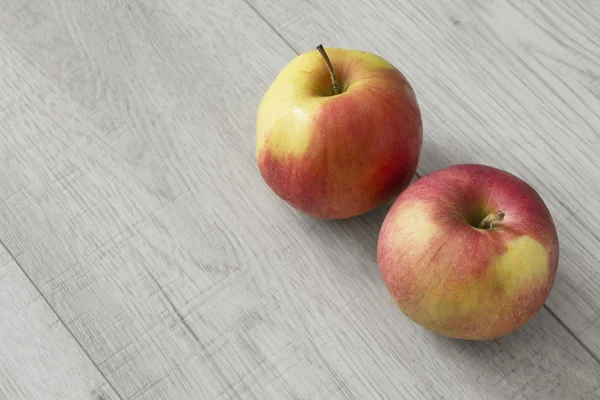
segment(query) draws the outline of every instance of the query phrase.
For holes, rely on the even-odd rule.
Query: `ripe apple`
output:
[[[362,51],[319,47],[315,50],[297,56],[280,72],[266,92],[258,109],[256,127],[256,155],[260,172],[269,187],[281,198],[297,209],[316,218],[339,219],[359,215],[384,203],[407,187],[415,174],[422,146],[422,123],[420,110],[412,88],[401,72],[387,61],[373,54]]]
[[[432,331],[448,337],[477,340],[498,338],[521,327],[542,307],[552,288],[556,274],[559,255],[559,245],[557,233],[551,214],[540,196],[528,183],[505,171],[483,165],[468,164],[454,166],[436,171],[414,182],[395,201],[385,219],[379,235],[377,261],[385,284],[401,311],[415,322]]]

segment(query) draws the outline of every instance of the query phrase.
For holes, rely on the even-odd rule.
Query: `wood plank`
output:
[[[82,399],[99,400],[119,399],[119,397],[56,315],[4,247],[0,247],[0,398],[15,400],[44,399],[53,400]]]
[[[320,224],[297,244],[283,252],[255,263],[256,288],[269,294],[280,308],[270,316],[278,319],[280,328],[275,332],[293,331],[296,339],[293,345],[303,348],[314,376],[315,385],[304,385],[295,378],[306,368],[301,360],[288,367],[286,355],[276,355],[274,363],[291,369],[288,373],[282,373],[284,382],[277,388],[291,398],[356,399],[379,398],[434,399],[562,399],[569,398],[594,399],[600,389],[600,366],[544,308],[519,331],[498,340],[478,342],[451,340],[431,333],[411,322],[400,313],[380,281],[379,272],[373,258],[376,251],[376,231],[385,213],[376,211],[363,219]],[[246,382],[255,382],[250,388],[257,398],[268,398],[268,385],[259,374]],[[190,315],[190,323],[201,316],[201,311]],[[262,343],[249,332],[256,346],[268,346]],[[275,340],[283,340],[276,333]]]
[[[595,160],[600,149],[600,74],[600,31],[595,21],[600,17],[600,8],[597,2],[578,0],[570,2],[533,0],[523,1],[477,1],[465,0],[428,3],[407,0],[395,2],[384,0],[370,2],[340,1],[326,6],[313,2],[278,2],[270,0],[249,0],[251,4],[297,52],[307,51],[322,43],[327,46],[354,48],[375,52],[388,59],[402,70],[413,84],[424,114],[424,147],[418,171],[420,175],[458,163],[483,163],[503,168],[530,182],[540,193],[551,210],[559,230],[561,258],[557,280],[546,305],[600,358],[600,237],[594,233],[600,217],[596,211],[600,205],[600,168]]]
[[[254,165],[254,115],[264,88],[294,54],[245,3],[176,1],[161,3],[132,2],[4,0],[0,23],[0,60],[14,69],[2,82],[9,106],[0,116],[1,187],[7,188],[0,198],[0,236],[85,349],[124,399],[213,399],[350,398],[423,397],[436,392],[473,400],[489,394],[507,398],[593,398],[600,366],[544,311],[526,329],[501,341],[478,344],[445,341],[427,334],[402,318],[389,302],[374,264],[375,242],[385,207],[358,219],[327,225],[297,214],[267,190]],[[27,77],[28,86],[18,85],[20,75]]]
[[[4,221],[0,233],[25,269],[107,377],[125,398],[215,398],[249,370],[247,364],[236,365],[222,350],[238,358],[249,358],[254,350],[238,346],[213,347],[196,329],[191,330],[181,315],[223,290],[229,281],[251,282],[251,274],[242,267],[265,252],[283,249],[307,233],[314,222],[293,213],[264,188],[254,166],[254,115],[259,96],[258,82],[265,84],[293,53],[288,49],[274,52],[279,40],[250,8],[243,4],[196,4],[183,2],[158,5],[93,2],[58,2],[28,1],[14,13],[1,13],[0,58],[9,73],[2,82],[7,105],[0,120],[2,162],[0,212]],[[215,324],[224,336],[229,327],[218,325],[229,307],[237,307],[232,301],[206,315],[208,330]],[[241,305],[262,312],[263,303],[249,298]],[[27,87],[18,84],[22,77],[27,77]]]

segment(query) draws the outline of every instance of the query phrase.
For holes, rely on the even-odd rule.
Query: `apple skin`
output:
[[[382,58],[368,52],[335,48],[326,48],[343,93],[334,95],[330,72],[324,59],[317,49],[297,56],[280,72],[266,92],[258,109],[256,127],[256,155],[260,172],[267,184],[278,196],[297,209],[313,217],[324,219],[342,219],[362,214],[390,200],[409,185],[416,171],[422,144],[422,123],[420,110],[412,88],[401,72]]]
[[[557,233],[551,214],[540,196],[529,184],[509,173],[493,167],[474,164],[463,164],[442,169],[425,176],[412,184],[395,200],[383,223],[378,240],[377,262],[384,282],[400,310],[415,322],[436,333],[453,338],[477,340],[495,339],[514,331],[530,320],[546,301],[555,280],[559,255],[559,245]],[[484,216],[497,211],[505,212],[505,218],[487,230],[474,227]]]

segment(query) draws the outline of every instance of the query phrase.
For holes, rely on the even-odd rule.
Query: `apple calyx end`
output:
[[[480,229],[493,229],[495,223],[500,222],[505,219],[505,213],[501,211],[497,211],[489,214],[482,220],[478,227]]]

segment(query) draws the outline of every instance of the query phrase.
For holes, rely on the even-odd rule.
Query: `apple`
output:
[[[265,93],[258,108],[256,126],[256,155],[260,173],[273,192],[295,208],[313,217],[325,219],[339,219],[352,217],[366,212],[388,201],[408,186],[415,174],[422,146],[422,123],[420,110],[412,87],[400,71],[381,57],[364,51],[335,48],[324,49],[320,44],[317,49],[297,56],[282,69]]]
[[[384,220],[378,239],[377,260],[384,283],[400,310],[415,322],[438,334],[454,338],[477,340],[494,339],[515,331],[533,317],[546,301],[555,280],[559,255],[558,236],[551,214],[540,196],[528,183],[505,171],[485,165],[465,164],[441,169],[417,180],[398,196]]]

